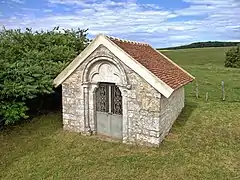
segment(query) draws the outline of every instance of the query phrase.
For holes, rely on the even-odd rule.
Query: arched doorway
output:
[[[123,123],[122,98],[121,92],[119,89],[115,84],[111,83],[99,83],[97,88],[96,91],[96,122],[96,128],[97,134],[111,137],[112,138],[122,139],[123,131]]]
[[[128,93],[131,88],[131,86],[128,82],[127,74],[122,66],[119,61],[113,58],[105,57],[93,57],[85,66],[82,77],[82,90],[84,113],[84,131],[88,134],[103,134],[111,137],[115,139],[120,139],[124,142],[128,142],[129,133],[128,110],[127,106],[128,98]],[[104,102],[109,105],[110,103],[112,108],[109,112],[109,107],[104,111],[99,109],[99,107],[97,112],[97,100],[100,96],[100,92],[104,87],[105,96],[103,96]],[[116,112],[117,106],[116,107],[116,102],[120,103],[121,111]],[[110,102],[109,96],[114,97]],[[109,128],[107,132],[106,127],[104,132],[104,126]],[[115,103],[115,111],[112,107]],[[116,97],[120,97],[118,102]],[[102,122],[103,119],[107,120]],[[100,128],[103,126],[103,129]],[[119,119],[119,121],[116,120]],[[108,124],[105,123],[108,122]]]

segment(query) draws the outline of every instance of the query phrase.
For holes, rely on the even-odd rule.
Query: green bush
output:
[[[228,51],[226,52],[225,67],[238,68],[240,68],[240,46],[239,44],[236,48],[232,48]]]
[[[33,32],[29,27],[24,32],[19,29],[13,30],[8,30],[4,28],[0,31],[0,118],[2,117],[6,124],[11,124],[22,119],[27,118],[27,110],[30,108],[25,104],[29,100],[44,95],[49,94],[53,92],[53,87],[52,83],[54,78],[65,68],[67,64],[81,52],[89,42],[87,35],[87,30],[77,29],[79,30],[59,30],[59,28],[55,28],[50,31],[37,31]]]

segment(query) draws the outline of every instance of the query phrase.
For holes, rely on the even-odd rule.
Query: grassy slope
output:
[[[240,115],[240,70],[230,69],[225,69],[223,66],[224,54],[225,48],[209,48],[207,49],[197,49],[170,51],[163,52],[194,75],[199,80],[200,93],[201,97],[197,100],[194,96],[193,90],[194,84],[187,86],[186,91],[187,98],[186,102],[186,106],[183,112],[176,122],[170,134],[159,148],[135,147],[117,143],[104,142],[93,137],[86,137],[80,136],[76,133],[64,132],[61,127],[61,115],[52,114],[35,119],[31,122],[20,125],[7,129],[0,133],[0,179],[117,179],[212,179],[239,179],[240,158],[239,154],[240,148],[240,127],[239,123]],[[221,93],[219,85],[222,79],[226,82],[227,99],[225,103],[220,101]],[[204,102],[204,94],[208,91],[210,98],[208,103]]]
[[[240,70],[238,69],[225,68],[224,63],[225,53],[228,48],[206,48],[204,49],[190,49],[171,51],[163,51],[163,53],[172,59],[178,64],[180,65],[189,72],[195,76],[198,82],[200,95],[203,98],[208,91],[210,100],[211,101],[221,101],[221,81],[223,80],[225,83],[225,88],[227,100],[229,102],[240,102]],[[191,91],[188,91],[188,95],[192,92],[195,87],[194,83],[191,87]]]

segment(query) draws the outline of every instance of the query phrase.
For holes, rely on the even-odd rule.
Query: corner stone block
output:
[[[64,113],[63,115],[63,119],[66,119],[76,121],[77,119],[75,115],[69,114]]]

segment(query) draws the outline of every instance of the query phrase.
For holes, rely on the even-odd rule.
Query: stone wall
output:
[[[132,86],[128,93],[128,119],[129,125],[128,129],[129,133],[129,143],[135,143],[143,145],[146,144],[148,145],[159,144],[160,131],[159,128],[160,106],[161,94],[158,92],[143,79],[137,74],[132,70],[124,65],[123,65],[125,69],[131,85]]]
[[[84,68],[83,66],[79,66],[62,84],[62,104],[63,124],[63,128],[66,130],[77,132],[84,132],[84,108],[83,91],[81,79],[82,79],[82,72]]]
[[[174,122],[177,118],[181,112],[184,107],[184,87],[182,87],[177,90],[173,92],[173,93],[168,99],[164,97],[162,97],[161,102],[161,106],[160,121],[160,125],[159,123],[161,135],[160,138],[160,143],[168,133],[170,130]]]
[[[62,85],[63,123],[64,129],[72,131],[81,132],[85,132],[84,109],[84,102],[82,82],[83,71],[87,63],[93,59],[102,56],[108,57],[117,60],[124,69],[128,79],[128,82],[131,86],[126,95],[127,101],[122,107],[126,109],[127,117],[125,125],[126,131],[124,135],[124,143],[130,143],[158,145],[160,143],[171,127],[174,121],[181,111],[184,104],[184,92],[183,88],[173,93],[170,99],[166,99],[142,78],[113,55],[108,49],[103,46],[99,46],[70,76],[66,79]],[[94,114],[94,110],[91,108],[89,112],[91,129],[95,130]],[[89,98],[89,103],[93,104],[94,102],[92,98]]]
[[[63,123],[63,127],[66,131],[67,130],[78,132],[82,132],[84,131],[84,127],[83,104],[82,94],[81,87],[80,88],[76,87],[72,84],[63,83],[62,86],[62,105]]]

